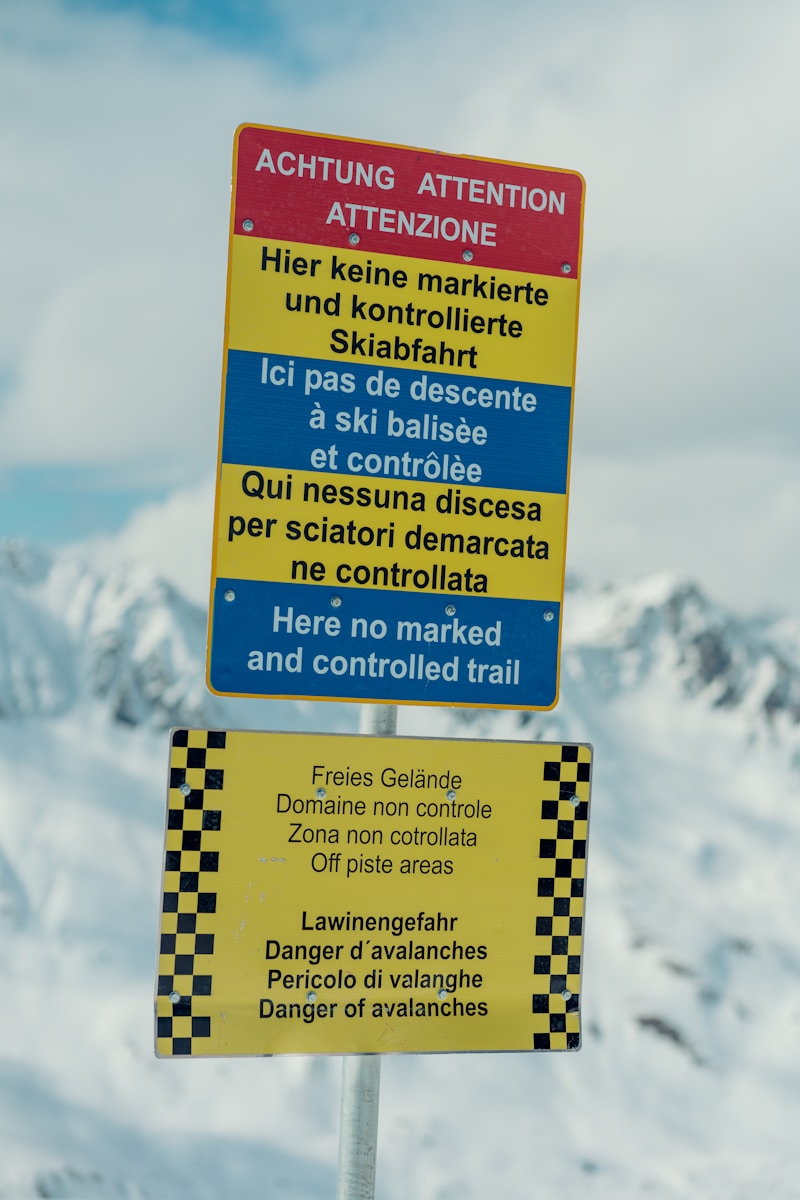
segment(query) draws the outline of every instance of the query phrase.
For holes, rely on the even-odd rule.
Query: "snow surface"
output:
[[[791,619],[745,619],[711,604],[688,582],[660,575],[620,589],[574,584],[567,596],[561,703],[552,714],[400,708],[399,733],[443,736],[589,740],[595,748],[583,1006],[584,1044],[580,1054],[395,1056],[383,1059],[377,1186],[379,1200],[512,1200],[653,1197],[657,1200],[786,1200],[800,1196],[800,931],[800,629]],[[169,724],[189,724],[354,732],[359,708],[344,704],[226,701],[204,692],[204,614],[149,571],[133,564],[97,572],[75,557],[8,542],[0,551],[0,1198],[316,1200],[335,1195],[340,1059],[158,1060],[153,1056],[153,993]]]

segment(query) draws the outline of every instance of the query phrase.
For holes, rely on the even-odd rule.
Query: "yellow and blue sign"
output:
[[[156,1004],[156,1051],[161,1057],[469,1051],[566,1051],[580,1049],[583,941],[592,751],[589,745],[320,735],[181,729],[172,734]]]
[[[225,694],[548,709],[557,702],[584,181],[573,173],[248,125],[237,131],[210,626],[209,687]]]

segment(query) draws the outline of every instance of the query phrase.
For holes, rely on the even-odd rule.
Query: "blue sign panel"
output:
[[[475,597],[382,592],[380,596],[360,589],[230,580],[217,580],[215,602],[218,623],[211,656],[211,672],[217,691],[241,694],[327,696],[335,693],[343,699],[447,705],[466,702],[483,707],[548,708],[554,703],[559,619],[558,606],[541,602],[497,599],[490,603]]]

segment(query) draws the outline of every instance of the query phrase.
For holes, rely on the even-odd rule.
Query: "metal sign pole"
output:
[[[347,1056],[343,1059],[337,1188],[336,1200],[374,1200],[381,1061],[380,1054]],[[365,705],[361,705],[359,734],[379,736],[395,736],[397,727],[397,707],[393,705]]]
[[[339,1155],[336,1200],[374,1200],[381,1055],[349,1055],[343,1059],[342,1085],[340,1115]]]

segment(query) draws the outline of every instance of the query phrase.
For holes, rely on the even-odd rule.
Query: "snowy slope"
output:
[[[800,1054],[800,877],[800,631],[790,620],[747,619],[721,610],[686,582],[657,576],[623,588],[573,587],[567,599],[561,704],[552,714],[402,709],[401,734],[590,740],[596,751],[587,908],[584,1047],[579,1055],[400,1056],[383,1060],[377,1195],[384,1200],[533,1200],[534,1196],[785,1199],[800,1196]],[[355,727],[355,706],[221,701],[203,689],[204,616],[172,589],[135,565],[98,576],[81,562],[13,543],[0,549],[0,984],[0,1197],[273,1198],[320,1199],[334,1195],[340,1063],[336,1059],[156,1061],[152,1053],[152,1001],[168,728],[174,721],[331,731]]]
[[[101,578],[70,557],[53,558],[24,543],[11,541],[0,545],[0,675],[3,717],[62,715],[84,700],[100,700],[114,719],[134,726],[145,722],[168,727],[182,713],[202,721],[207,712],[206,693],[197,672],[197,646],[204,634],[204,617],[169,586],[146,572],[119,567]]]

